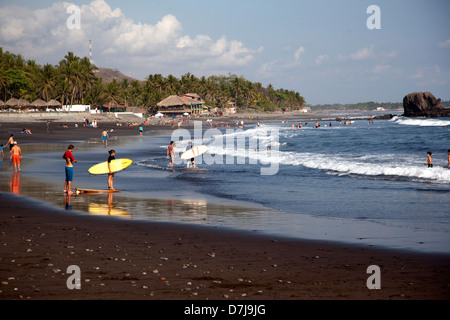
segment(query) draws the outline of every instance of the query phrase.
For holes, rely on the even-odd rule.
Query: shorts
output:
[[[103,136],[103,141],[107,141],[107,136]]]
[[[13,163],[20,164],[20,155],[13,155],[12,158]]]
[[[73,171],[74,173],[73,167],[67,167],[66,165],[65,170],[66,180],[65,180],[66,182],[73,181]]]

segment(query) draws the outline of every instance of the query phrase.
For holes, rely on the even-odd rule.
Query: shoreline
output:
[[[0,215],[2,254],[0,265],[1,274],[0,299],[4,300],[27,299],[48,300],[73,299],[113,300],[144,299],[167,300],[299,300],[307,299],[394,300],[422,299],[445,300],[450,296],[449,276],[450,257],[446,255],[424,254],[333,243],[329,242],[276,238],[206,226],[189,226],[175,223],[128,221],[101,216],[90,216],[43,206],[32,200],[10,194],[0,193]],[[65,271],[69,265],[78,265],[81,271],[81,290],[69,290],[65,283],[70,275]],[[365,284],[369,276],[366,269],[371,265],[379,265],[381,272],[381,290],[369,290]]]
[[[324,241],[293,239],[253,234],[248,232],[217,227],[114,219],[102,216],[91,216],[42,205],[28,198],[0,192],[0,216],[2,253],[0,263],[0,300],[33,299],[67,299],[118,300],[127,299],[184,300],[254,300],[349,299],[353,300],[428,299],[447,300],[450,296],[450,255],[420,253],[391,249],[383,249]],[[18,143],[66,143],[75,140],[99,139],[103,128],[108,128],[109,123],[99,122],[100,128],[71,127],[67,128],[57,127],[46,133],[46,123],[35,123],[31,135],[15,134]],[[77,265],[81,268],[82,290],[69,290],[66,285],[67,275],[66,270],[69,265]],[[369,265],[378,265],[381,269],[381,290],[370,290],[365,286],[369,274],[365,271]],[[134,127],[117,127],[116,136],[139,136],[139,128]],[[14,129],[17,124],[1,122],[0,134],[3,139],[10,137],[4,133]],[[169,126],[144,126],[144,135],[150,130],[172,130]]]

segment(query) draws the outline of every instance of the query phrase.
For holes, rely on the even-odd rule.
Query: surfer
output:
[[[167,158],[171,160],[169,164],[169,167],[173,167],[174,163],[175,156],[174,147],[174,141],[171,141],[170,144],[167,149]]]
[[[72,194],[74,193],[71,189],[71,183],[73,179],[73,162],[77,163],[77,160],[74,159],[72,152],[74,148],[74,146],[69,144],[68,149],[64,154],[62,158],[66,160],[65,170],[66,180],[65,179],[64,193]]]
[[[102,133],[102,137],[103,143],[106,147],[107,145],[107,141],[109,136],[107,130],[104,130]]]
[[[111,165],[110,165],[112,160],[115,160],[115,150],[111,150],[107,152],[109,152],[109,156],[107,161],[108,163],[109,174],[108,175],[108,187],[110,190],[114,190],[113,186],[114,174],[111,169]]]
[[[14,144],[10,151],[10,158],[11,158],[14,165],[14,169],[16,173],[17,172],[21,171],[20,167],[20,163],[22,155],[21,148],[17,145],[17,141],[14,141]]]
[[[433,167],[431,155],[432,155],[432,152],[427,152],[427,163],[424,164],[429,168],[432,168]]]
[[[195,164],[194,159],[195,159],[194,157],[192,158],[191,159],[187,161],[187,168],[189,168],[190,164],[191,161],[193,167],[195,168]],[[191,141],[190,141],[187,147],[186,146],[186,151],[193,148],[193,145]]]

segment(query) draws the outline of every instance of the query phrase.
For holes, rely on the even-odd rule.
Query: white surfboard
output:
[[[208,151],[208,147],[204,145],[199,145],[201,146],[195,146],[192,148],[186,151],[181,155],[181,159],[185,160],[189,159],[194,158],[203,154]]]

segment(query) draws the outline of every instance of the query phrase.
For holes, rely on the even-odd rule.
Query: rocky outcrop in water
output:
[[[434,95],[429,92],[415,92],[406,95],[403,99],[404,116],[409,117],[450,117],[450,109],[444,108],[440,103],[442,99],[437,99]]]

